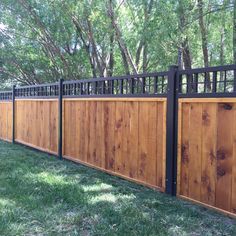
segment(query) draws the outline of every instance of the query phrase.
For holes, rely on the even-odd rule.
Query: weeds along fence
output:
[[[117,77],[80,80],[76,81],[65,81],[61,80],[57,83],[20,87],[13,86],[12,91],[0,92],[0,139],[20,143],[56,155],[60,158],[72,160],[136,182],[140,183],[221,211],[236,217],[236,65],[225,66],[185,70],[180,70],[175,66],[171,66],[168,72],[163,72]]]

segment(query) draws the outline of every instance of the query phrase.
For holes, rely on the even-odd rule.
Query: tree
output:
[[[199,25],[201,33],[202,45],[203,56],[204,62],[204,66],[207,67],[209,66],[209,62],[208,47],[207,32],[206,27],[204,22],[203,7],[203,0],[198,0],[198,4],[199,18]]]
[[[2,0],[0,4],[0,79],[2,87],[10,87],[13,82],[20,85],[59,81],[59,77],[67,80],[91,77],[102,77],[125,74],[135,74],[144,72],[161,71],[167,70],[170,65],[176,63],[178,55],[183,61],[183,68],[189,68],[213,65],[228,64],[236,61],[236,5],[235,0],[200,0],[196,1],[186,0],[128,0],[108,0],[104,1],[98,0],[52,0]]]
[[[191,53],[190,52],[189,41],[188,37],[185,32],[186,18],[186,13],[184,9],[183,0],[179,0],[179,7],[178,11],[179,17],[179,28],[182,36],[181,43],[180,48],[181,46],[181,53],[183,56],[184,68],[187,69],[191,69],[192,65]]]

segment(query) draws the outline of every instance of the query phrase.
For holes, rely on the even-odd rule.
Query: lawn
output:
[[[54,157],[34,151],[24,147],[0,142],[0,235],[10,236],[15,235],[135,235],[230,235],[236,235],[236,221],[220,214],[153,190],[129,182],[89,168],[66,161],[59,161]]]

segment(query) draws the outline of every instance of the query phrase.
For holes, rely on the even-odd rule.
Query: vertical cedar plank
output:
[[[79,156],[80,148],[80,143],[81,129],[80,131],[81,123],[81,118],[80,114],[81,110],[80,107],[80,103],[79,101],[75,101],[75,120],[76,124],[75,129],[76,129],[75,136],[75,154],[74,158],[76,159],[80,159],[80,154]]]
[[[123,131],[124,119],[123,113],[124,115],[124,102],[118,102],[116,103],[116,107],[115,132],[115,171],[118,173],[123,174],[124,172],[125,166],[123,166],[122,153],[122,141],[123,137],[122,135]]]
[[[200,189],[201,183],[201,152],[202,148],[201,144],[202,122],[202,104],[200,103],[192,103],[190,106],[190,122],[189,143],[189,151],[190,149],[189,156],[189,173],[191,173],[189,176],[189,197],[194,199],[196,200],[200,200],[201,198],[201,187]]]
[[[127,156],[125,160],[127,163],[128,169],[127,167],[126,173],[128,177],[133,178],[137,178],[137,169],[138,165],[137,161],[138,153],[138,109],[138,103],[136,102],[127,102],[126,105],[125,110],[125,114],[127,114],[127,128],[126,126],[127,134],[127,140],[126,138],[127,146]]]
[[[69,106],[68,105],[69,102],[68,101],[64,101],[64,133],[63,137],[64,149],[63,147],[64,151],[64,153],[67,157],[68,153],[68,148],[70,140],[68,136],[69,128],[70,128],[69,125],[70,123],[68,113]]]
[[[63,98],[62,103],[62,155],[64,158],[65,154],[65,138],[64,140],[65,134],[65,101]],[[57,113],[59,113],[58,111],[59,109],[59,105],[57,101]],[[59,146],[57,145],[58,146],[57,151],[58,154],[59,152]],[[59,119],[58,115],[57,116]],[[57,122],[58,124],[58,121]],[[59,136],[59,133],[58,134]],[[58,141],[57,142],[58,144]]]
[[[40,124],[39,122],[40,128],[40,139],[39,144],[40,142],[39,146],[42,147],[44,146],[44,132],[45,134],[44,125],[44,113],[43,106],[44,108],[44,103],[43,101],[39,101],[40,113]]]
[[[85,111],[86,109],[85,102],[79,102],[80,104],[80,116],[81,120],[80,127],[81,127],[80,132],[80,138],[79,143],[80,141],[80,147],[79,156],[80,160],[84,161],[88,161],[87,160],[84,150],[85,142],[85,137],[86,136],[82,137],[85,132],[86,132],[85,127]]]
[[[21,125],[20,123],[21,138],[23,140],[25,140],[25,124],[24,123],[25,119],[24,114],[25,114],[24,109],[25,106],[23,105],[25,105],[23,101],[21,104],[21,110],[20,108],[21,112],[21,123],[20,121]]]
[[[40,117],[39,102],[36,101],[34,104],[35,104],[35,115],[34,113],[35,124],[38,124],[35,127],[35,133],[33,133],[37,135],[34,135],[35,139],[35,141],[34,145],[39,146],[40,144],[39,145],[40,131]],[[23,106],[24,106],[23,102],[22,105]],[[21,122],[23,123],[22,119]],[[20,101],[19,101],[20,103],[22,102]]]
[[[139,179],[150,184],[155,185],[156,185],[156,121],[157,109],[156,102],[140,102],[139,107],[139,147],[138,170],[138,175]]]
[[[58,153],[58,101],[52,101],[51,104],[51,109],[50,126],[50,133],[51,131],[50,138],[50,150],[56,153]]]
[[[164,105],[162,102],[158,102],[160,103],[157,103],[157,117],[156,121],[157,125],[157,129],[156,133],[157,137],[156,136],[157,141],[157,145],[156,164],[157,186],[161,188],[163,188],[163,157],[163,152],[164,132],[163,122],[164,118],[163,113],[164,115]]]
[[[19,140],[20,138],[20,127],[19,129],[20,125],[21,116],[20,109],[20,105],[18,101],[16,101],[15,108],[16,109],[15,112],[15,125],[16,123],[15,130],[15,138]]]
[[[217,115],[217,103],[203,103],[202,122],[202,155],[201,186],[201,202],[214,206],[215,204],[215,185],[216,179],[215,181],[216,159],[216,137]]]
[[[187,196],[189,196],[189,160],[190,156],[189,143],[190,121],[190,104],[188,103],[183,103],[182,106],[182,112],[181,110],[182,115],[181,126],[181,130],[178,131],[182,133],[181,138],[182,136],[181,145],[181,154],[180,161],[181,159],[180,173],[181,171],[180,178],[180,192],[179,190],[180,195]]]
[[[1,124],[0,122],[1,125],[0,130],[1,134],[0,132],[1,138],[5,139],[4,138],[3,132],[4,122],[4,104],[2,101],[0,108],[1,110],[0,114],[0,118]]]
[[[160,138],[161,136],[163,140],[162,145],[163,143],[162,154],[162,190],[165,191],[166,181],[166,141],[167,129],[166,131],[167,123],[167,103],[166,101],[163,101],[159,102],[159,104],[162,104],[163,108],[162,118],[163,116],[162,122],[163,132],[162,134],[158,133],[158,137]]]
[[[124,170],[123,174],[129,177],[134,178],[137,174],[137,159],[138,153],[136,148],[138,144],[137,140],[138,130],[138,114],[137,112],[138,104],[134,102],[128,102],[128,101],[124,103],[123,125],[123,130],[122,135],[123,133],[122,146],[122,165],[124,166]]]
[[[3,126],[3,136],[5,140],[6,138],[6,127],[7,119],[5,118],[7,118],[6,103],[4,103],[3,112],[3,123],[4,121]]]
[[[12,140],[12,105],[10,102],[8,105],[9,112],[8,113],[8,125],[9,123],[8,130],[9,128],[8,139],[11,140]]]
[[[97,132],[98,132],[96,128],[97,126],[97,103],[96,101],[94,102],[90,102],[89,110],[90,116],[90,126],[88,131],[90,136],[89,153],[87,162],[93,164],[96,162],[96,157],[97,153],[96,148],[97,148],[96,144],[97,136]]]
[[[0,115],[0,138],[3,139],[2,130],[3,124],[2,120],[3,114],[2,109],[3,111],[3,102],[0,102],[0,112],[1,110]]]
[[[44,125],[43,123],[45,133],[46,135],[44,137],[44,149],[47,150],[51,150],[49,149],[50,147],[50,103],[49,101],[45,101],[44,108]]]
[[[80,137],[85,139],[84,146],[84,153],[86,161],[87,163],[88,161],[88,157],[89,147],[90,139],[89,141],[90,136],[89,134],[90,120],[90,116],[93,115],[89,113],[89,107],[90,103],[91,102],[87,101],[84,103],[85,111],[85,118],[84,122],[85,126],[84,124],[85,130],[83,135],[84,136]]]
[[[18,105],[16,100],[15,102],[15,139],[18,135],[18,129],[17,131],[18,123],[18,117],[17,119],[18,115],[17,113],[18,107],[17,109]]]
[[[12,133],[12,103],[7,101],[3,101],[1,102],[0,103],[0,138],[1,138],[5,140],[11,141]]]
[[[231,208],[231,212],[235,214],[236,214],[236,121],[236,112],[234,109],[233,111],[233,121],[234,119],[233,126],[233,152],[232,169],[232,185]]]
[[[75,151],[76,141],[75,143],[76,137],[75,139],[76,135],[76,126],[77,122],[76,124],[75,109],[75,103],[76,103],[75,101],[71,101],[69,105],[70,107],[70,118],[69,123],[71,127],[70,131],[71,131],[69,135],[70,135],[70,145],[69,147],[70,151],[70,155],[71,157],[75,157]]]
[[[7,139],[8,133],[8,107],[6,102],[5,104],[5,139]]]
[[[217,142],[217,152],[216,156],[217,160],[217,167],[216,171],[217,176],[216,189],[216,207],[218,207],[225,210],[230,211],[231,203],[231,194],[232,186],[231,182],[232,178],[232,160],[233,150],[232,129],[232,125],[234,122],[233,110],[234,108],[233,104],[225,103],[218,103],[218,119]]]
[[[12,103],[7,103],[8,111],[8,118],[7,116],[8,123],[7,130],[8,128],[8,133],[7,138],[8,140],[12,140]]]
[[[102,143],[102,129],[103,125],[102,122],[103,122],[101,113],[103,112],[102,109],[102,102],[98,101],[100,102],[97,102],[96,113],[95,112],[96,120],[96,155],[94,155],[94,164],[99,167],[101,167],[102,162],[102,158],[105,158],[102,155],[102,148],[103,150]]]
[[[123,109],[123,126],[122,135],[121,150],[122,154],[121,155],[122,159],[123,173],[125,176],[129,176],[129,167],[130,169],[129,163],[130,165],[129,160],[130,156],[129,155],[129,150],[128,145],[129,147],[130,133],[130,114],[127,108],[129,107],[130,102],[124,102]]]
[[[235,214],[236,214],[236,122],[234,122],[233,123],[233,152],[232,169],[232,189],[231,206],[231,212]],[[236,120],[236,112],[234,109],[233,113],[233,117],[234,121]]]
[[[3,140],[3,137],[4,139],[2,131],[3,127],[3,110],[4,106],[3,108],[4,104],[2,101],[0,104],[0,110],[1,108],[0,112],[1,110],[0,115],[0,136]]]
[[[177,190],[176,188],[177,192],[176,191],[177,196],[181,195],[181,176],[182,172],[181,167],[182,169],[181,161],[182,155],[181,157],[182,145],[182,121],[183,113],[182,115],[183,104],[182,102],[178,102],[178,123],[177,140],[178,144],[177,157]]]
[[[147,102],[148,108],[148,119],[145,120],[148,120],[148,135],[146,138],[148,142],[147,145],[148,155],[147,162],[148,160],[147,167],[147,177],[146,179],[147,183],[157,186],[157,156],[156,158],[157,150],[157,132],[156,134],[157,126],[157,104],[159,103],[153,102],[149,102],[148,104]]]
[[[146,181],[147,157],[148,153],[147,146],[147,138],[148,134],[147,119],[146,119],[148,116],[148,106],[146,106],[146,103],[142,102],[140,102],[139,105],[139,126],[138,145],[138,153],[139,151],[138,160],[138,179],[144,182]],[[152,173],[147,173],[150,174]]]
[[[105,168],[108,170],[115,171],[115,123],[116,107],[116,103],[114,102],[105,102],[104,105],[104,119],[105,125],[104,129],[105,135]]]
[[[101,151],[100,156],[100,167],[105,168],[106,161],[105,160],[105,127],[106,123],[105,125],[104,114],[104,103],[102,100],[100,103],[100,113],[98,114],[100,117],[101,123],[99,128],[100,136]]]

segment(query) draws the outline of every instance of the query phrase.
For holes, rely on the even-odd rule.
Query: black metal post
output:
[[[166,148],[166,193],[173,195],[176,195],[176,187],[177,165],[177,112],[177,77],[178,66],[170,66],[168,76],[168,80],[167,103],[167,125]]]
[[[13,85],[12,90],[12,143],[16,142],[15,141],[15,87],[17,86]]]
[[[58,96],[58,155],[59,159],[61,159],[63,158],[62,151],[62,142],[63,136],[62,138],[63,133],[62,128],[62,121],[63,99],[63,79],[61,79],[59,80],[58,93],[59,91]]]

